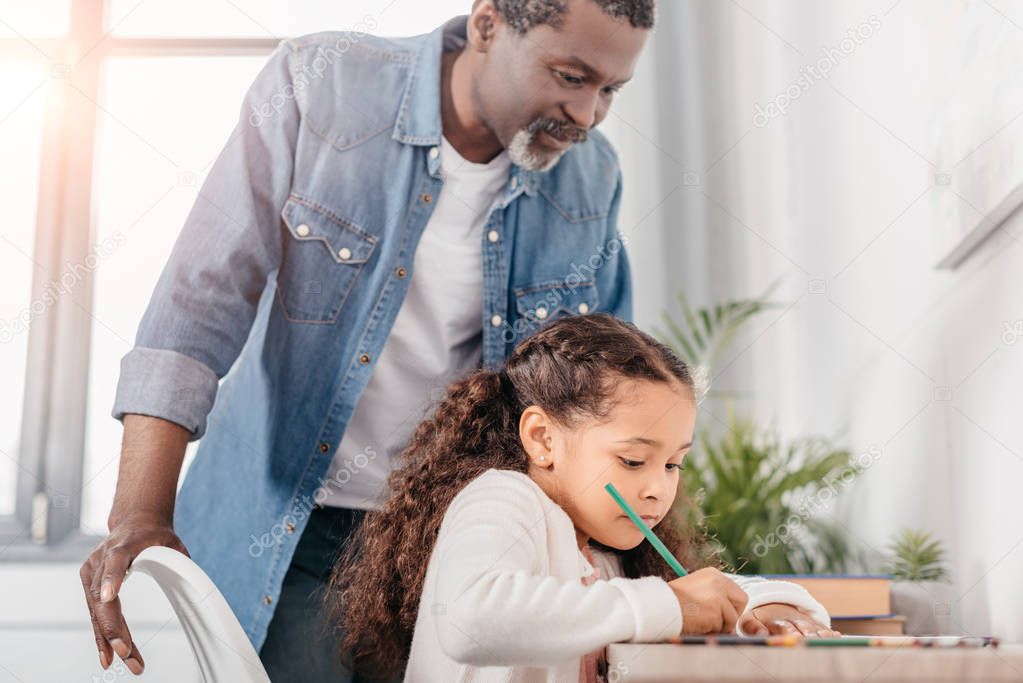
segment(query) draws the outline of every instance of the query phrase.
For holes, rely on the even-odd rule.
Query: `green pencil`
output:
[[[688,572],[681,564],[669,551],[655,534],[634,511],[610,482],[604,487],[632,521],[640,530],[646,538],[657,551],[680,577],[686,576]]]

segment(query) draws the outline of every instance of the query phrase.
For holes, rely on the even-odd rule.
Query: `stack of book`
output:
[[[890,589],[892,576],[882,574],[860,575],[828,575],[805,574],[801,575],[765,575],[763,577],[788,581],[802,585],[827,609],[832,618],[832,628],[848,635],[881,636],[904,635],[906,616],[892,614]]]

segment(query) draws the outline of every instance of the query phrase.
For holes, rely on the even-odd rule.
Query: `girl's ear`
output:
[[[553,466],[553,422],[543,409],[537,406],[529,406],[523,412],[520,418],[519,433],[520,439],[533,465],[540,468],[549,469]]]

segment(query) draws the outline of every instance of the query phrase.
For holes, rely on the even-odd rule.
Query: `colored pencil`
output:
[[[635,512],[624,499],[612,484],[608,483],[605,488],[632,521],[640,530],[650,543],[680,577],[684,577],[688,573],[679,561],[668,550],[657,536]]]

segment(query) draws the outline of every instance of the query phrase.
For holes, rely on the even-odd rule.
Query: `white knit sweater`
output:
[[[657,577],[623,578],[615,557],[593,552],[603,580],[585,586],[580,579],[592,570],[579,548],[571,519],[531,478],[519,472],[491,469],[471,482],[455,497],[445,514],[427,570],[405,678],[410,683],[507,682],[537,682],[578,683],[581,657],[612,642],[658,642],[682,632],[682,614],[675,594],[665,581]],[[745,611],[767,603],[782,602],[809,610],[817,621],[830,625],[829,614],[805,589],[793,583],[729,575],[750,597]]]

